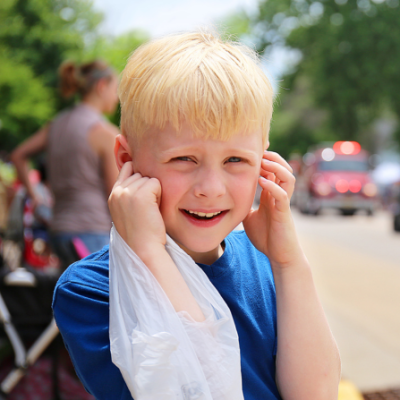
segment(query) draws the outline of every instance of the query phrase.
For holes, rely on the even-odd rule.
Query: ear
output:
[[[269,148],[270,144],[269,140],[267,139],[266,143],[265,144],[265,150],[267,150]]]
[[[128,142],[126,136],[119,134],[116,138],[115,140],[114,153],[117,166],[120,171],[122,167],[126,162],[132,161],[132,153]]]

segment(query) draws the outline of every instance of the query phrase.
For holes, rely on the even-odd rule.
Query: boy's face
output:
[[[152,130],[133,151],[133,161],[134,171],[149,177],[155,177],[161,182],[162,190],[160,210],[168,233],[195,261],[210,264],[216,260],[221,253],[220,243],[247,215],[252,205],[259,175],[263,151],[262,136],[260,131],[245,135],[236,135],[227,141],[220,141],[209,139],[196,138],[189,126],[183,125],[182,130],[178,133],[169,125],[163,131]]]

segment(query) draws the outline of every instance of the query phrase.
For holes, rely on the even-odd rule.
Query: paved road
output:
[[[400,387],[400,235],[392,232],[390,215],[382,212],[373,217],[358,215],[351,217],[342,217],[331,214],[315,217],[302,215],[294,211],[295,221],[302,245],[311,263],[317,288],[341,353],[343,377],[350,379],[363,391],[377,390]]]

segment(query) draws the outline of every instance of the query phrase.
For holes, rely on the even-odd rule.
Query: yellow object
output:
[[[339,387],[338,400],[364,400],[364,398],[355,385],[351,382],[347,380],[341,380]]]
[[[7,206],[7,194],[6,189],[2,182],[0,177],[0,229],[5,229],[7,220],[7,211],[8,213]]]

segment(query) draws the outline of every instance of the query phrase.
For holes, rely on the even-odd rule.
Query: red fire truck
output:
[[[362,149],[359,143],[352,141],[339,141],[333,144],[325,146],[305,155],[303,165],[297,178],[295,196],[295,204],[302,213],[317,215],[321,210],[329,208],[338,209],[344,215],[352,215],[359,210],[364,210],[368,215],[372,215],[377,206],[377,188],[370,177],[368,161],[369,155],[366,151]]]

